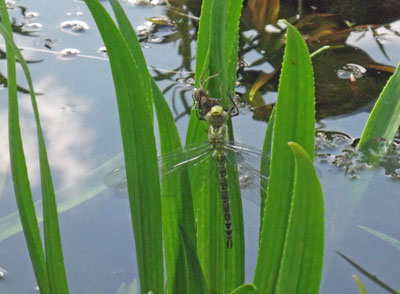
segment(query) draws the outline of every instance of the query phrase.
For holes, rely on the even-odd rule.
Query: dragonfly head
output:
[[[217,128],[223,125],[226,121],[228,117],[228,113],[225,111],[221,105],[214,105],[211,109],[207,114],[206,117],[206,121],[210,123],[214,128]]]

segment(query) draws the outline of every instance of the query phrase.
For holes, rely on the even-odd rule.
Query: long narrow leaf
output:
[[[162,190],[161,188],[162,202],[163,232],[167,275],[168,293],[190,293],[194,283],[198,283],[198,280],[188,279],[187,283],[183,283],[182,279],[191,269],[187,267],[195,261],[190,260],[185,263],[185,259],[191,257],[184,255],[184,248],[181,247],[180,228],[184,231],[186,237],[191,244],[196,244],[195,227],[195,221],[189,180],[187,171],[183,169],[182,171],[178,171],[162,180]],[[153,79],[154,106],[156,110],[159,129],[161,150],[162,155],[174,150],[181,148],[179,136],[172,114],[160,90]]]
[[[268,191],[262,227],[262,231],[254,280],[255,285],[261,293],[272,293],[275,288],[282,261],[294,184],[294,160],[287,142],[293,141],[301,145],[312,160],[314,153],[315,98],[314,93],[312,66],[307,47],[299,32],[291,25],[287,23],[287,35],[285,52],[280,80],[278,98],[275,108],[275,119],[273,133],[273,138],[270,179],[268,185]]]
[[[263,149],[263,153],[264,157],[269,158],[261,162],[260,169],[260,173],[269,179],[270,174],[270,170],[271,160],[270,160],[272,148],[272,139],[273,131],[275,116],[275,107],[272,111],[268,124],[264,140]],[[265,208],[265,204],[267,196],[268,180],[263,179],[261,182],[260,197],[261,201],[260,210],[260,227],[259,231],[261,236],[263,221]]]
[[[210,291],[221,292],[230,291],[243,283],[244,275],[244,242],[242,210],[237,172],[234,166],[228,166],[229,194],[233,228],[233,249],[226,250],[226,242],[224,237],[221,207],[219,200],[218,176],[216,172],[216,166],[214,162],[209,162],[197,167],[196,171],[191,171],[190,176],[196,206],[198,225],[198,248],[199,256]],[[226,95],[228,89],[232,92],[234,88],[237,53],[232,47],[237,46],[237,34],[241,5],[241,1],[212,1],[204,0],[202,6],[198,39],[196,61],[196,86],[200,85],[200,78],[206,79],[205,72],[219,75],[209,81],[207,92],[212,97],[222,98],[221,103],[228,107],[228,102]],[[206,133],[207,125],[198,121],[192,112],[187,135],[187,143],[206,139]],[[229,127],[230,140],[234,140],[230,122]],[[228,20],[227,15],[231,16]]]
[[[8,43],[10,44],[22,67],[28,82],[31,97],[31,101],[36,124],[39,149],[39,155],[41,176],[41,180],[43,204],[44,229],[45,245],[46,261],[51,291],[62,294],[65,293],[69,293],[67,280],[63,258],[61,238],[60,234],[56,200],[47,154],[42,130],[41,126],[39,113],[36,101],[35,93],[32,80],[27,63],[7,32],[2,32]],[[4,31],[1,27],[0,31]]]
[[[371,161],[375,161],[384,156],[394,137],[400,125],[400,63],[395,72],[388,81],[380,95],[370,115],[359,142],[358,149],[366,153],[367,155],[372,156]]]
[[[249,294],[256,293],[256,287],[252,284],[245,284],[240,286],[231,292],[231,294]]]
[[[36,217],[28,175],[23,147],[19,122],[19,115],[17,94],[16,71],[16,62],[12,47],[10,42],[6,42],[8,80],[9,102],[9,134],[10,156],[12,175],[17,203],[27,245],[37,282],[42,293],[47,294],[51,294],[50,289],[45,260],[38,224]],[[0,0],[1,28],[3,36],[7,34],[11,36],[11,27],[7,10],[4,0]]]
[[[187,293],[200,294],[207,293],[207,285],[196,253],[195,246],[190,237],[186,233],[183,227],[180,228],[181,238],[181,242],[184,255],[185,265],[186,270],[185,274],[187,277],[188,287],[186,292],[180,292],[174,287],[174,293]],[[179,286],[180,283],[182,283],[182,276],[176,275],[177,280],[174,284],[175,287]],[[176,268],[178,269],[178,265]]]
[[[282,261],[275,293],[290,294],[315,294],[319,293],[319,289],[323,263],[324,233],[324,208],[322,190],[320,183],[312,162],[306,152],[298,144],[291,142],[289,145],[293,152],[295,160],[295,179],[291,209]]]
[[[117,97],[124,153],[132,221],[134,231],[141,289],[141,293],[147,293],[151,290],[155,293],[164,293],[163,271],[162,237],[160,187],[159,182],[156,148],[152,122],[153,120],[149,105],[152,93],[150,83],[144,82],[145,79],[150,79],[146,68],[140,67],[135,58],[138,53],[133,52],[107,12],[97,0],[85,0],[100,31],[108,53]]]

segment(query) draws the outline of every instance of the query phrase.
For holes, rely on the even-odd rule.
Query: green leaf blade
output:
[[[184,259],[183,250],[181,242],[181,231],[183,231],[191,244],[196,244],[195,227],[195,221],[189,180],[187,171],[183,169],[183,171],[177,171],[165,178],[162,178],[161,194],[162,204],[162,212],[163,232],[166,264],[167,278],[169,293],[190,293],[191,286],[194,281],[189,278],[185,284],[182,280],[191,269],[188,268],[188,264]],[[161,153],[162,156],[176,150],[182,149],[178,132],[171,112],[159,88],[153,79],[154,104],[156,111],[160,137]]]
[[[69,293],[67,280],[64,263],[58,217],[56,199],[45,145],[44,138],[41,126],[39,112],[36,101],[35,93],[32,80],[27,63],[9,34],[1,26],[0,30],[15,54],[24,72],[28,82],[32,106],[34,114],[37,131],[39,150],[39,158],[41,178],[43,205],[44,230],[45,246],[46,261],[50,286],[51,291],[63,294]]]
[[[266,204],[266,209],[264,213],[257,264],[254,279],[254,283],[261,293],[272,293],[276,286],[278,275],[280,269],[289,217],[294,179],[294,161],[292,153],[287,143],[291,141],[298,143],[302,146],[311,159],[313,159],[314,149],[315,103],[312,66],[307,47],[299,32],[292,25],[288,24],[287,39],[279,88],[278,99],[276,105],[274,127],[270,177],[268,185]]]
[[[396,69],[395,73],[391,76],[380,95],[370,115],[359,142],[358,149],[365,152],[369,155],[378,159],[385,155],[387,148],[392,142],[397,131],[400,125],[400,63]],[[372,155],[370,148],[375,151]],[[385,144],[377,144],[383,141]]]
[[[37,282],[43,294],[51,294],[50,289],[45,259],[38,224],[34,207],[26,165],[19,122],[19,115],[17,93],[16,70],[16,61],[12,46],[12,32],[6,5],[4,0],[0,0],[0,6],[1,22],[0,26],[2,35],[9,40],[6,43],[8,83],[9,107],[9,138],[10,160],[15,194],[19,213],[30,257]]]
[[[131,213],[136,246],[138,265],[140,275],[141,293],[147,293],[151,291],[158,293],[164,293],[161,208],[160,187],[158,173],[157,155],[153,127],[153,119],[149,104],[152,99],[152,92],[150,83],[145,82],[141,79],[150,79],[147,68],[139,67],[140,63],[135,62],[137,53],[132,51],[124,37],[115,25],[113,21],[104,8],[97,0],[87,0],[86,2],[95,20],[104,41],[108,53],[116,91],[124,153]]]
[[[322,190],[320,183],[312,162],[306,152],[296,143],[290,141],[289,145],[293,152],[295,159],[295,181],[294,192],[284,250],[277,284],[275,293],[317,294],[319,291],[323,262],[324,236],[324,208]]]

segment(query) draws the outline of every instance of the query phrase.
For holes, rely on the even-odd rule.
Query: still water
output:
[[[121,142],[114,90],[104,46],[91,16],[83,1],[36,1],[34,5],[28,1],[10,2],[16,41],[29,61],[37,96],[52,172],[61,210],[60,221],[65,260],[71,293],[116,293],[122,283],[129,283],[137,277],[134,245],[127,199],[117,191],[106,186],[102,180],[108,173],[123,163]],[[334,155],[340,154],[345,145],[360,136],[374,102],[390,74],[390,67],[395,67],[400,61],[400,21],[388,13],[387,19],[364,19],[362,13],[347,16],[354,29],[344,28],[343,22],[325,15],[322,7],[305,6],[304,12],[309,22],[321,23],[335,31],[330,35],[319,34],[304,21],[304,33],[312,52],[325,44],[337,45],[338,49],[325,51],[313,59],[316,83],[318,128],[322,130],[341,132],[351,137],[332,144],[328,139],[318,152],[333,154],[328,158],[317,157],[316,163],[324,190],[326,215],[325,267],[321,293],[358,293],[357,288],[351,274],[359,276],[370,293],[389,293],[380,286],[368,279],[336,252],[345,255],[392,289],[400,289],[398,278],[400,250],[360,228],[365,226],[400,240],[399,213],[400,205],[399,180],[385,175],[385,168],[379,168],[373,171],[356,170],[353,175],[334,164]],[[195,14],[198,9],[194,6],[173,8],[162,5],[138,5],[123,1],[123,6],[142,41],[142,46],[151,74],[155,76],[172,109],[183,139],[189,117],[187,111],[191,104],[191,85],[195,59],[195,18],[178,15],[176,11]],[[237,90],[242,98],[241,115],[233,121],[236,140],[260,149],[267,124],[269,104],[275,103],[279,67],[284,46],[279,27],[269,27],[269,36],[249,27],[249,22],[244,21],[241,57],[246,65],[239,73],[240,85]],[[9,167],[7,131],[7,91],[3,82],[0,92],[0,266],[7,271],[0,281],[0,293],[35,293],[36,284],[23,237],[18,228],[15,203]],[[39,175],[36,137],[29,97],[23,93],[27,86],[21,71],[19,75],[21,118],[21,124],[30,179],[35,199],[40,199]],[[246,280],[251,281],[256,258],[256,248],[258,229],[258,207],[245,199],[246,244]],[[251,106],[246,103],[251,86],[260,74],[270,75],[268,82],[259,89]],[[155,29],[144,19],[167,14],[174,22]],[[295,8],[282,6],[280,18],[296,15]],[[0,58],[0,75],[5,76],[5,58]],[[367,70],[354,71],[353,63]],[[377,26],[356,26],[369,23]],[[101,3],[109,8],[108,2]]]

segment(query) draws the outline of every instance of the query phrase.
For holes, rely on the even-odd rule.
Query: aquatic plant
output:
[[[115,0],[110,0],[118,25],[97,0],[86,0],[106,45],[113,76],[120,118],[133,230],[135,238],[141,293],[164,293],[164,256],[166,264],[167,293],[318,293],[321,276],[323,251],[323,201],[321,187],[313,166],[315,121],[315,101],[311,60],[306,44],[297,30],[286,21],[287,31],[285,53],[281,72],[278,101],[265,136],[264,152],[271,155],[271,161],[262,162],[262,170],[270,179],[262,184],[267,186],[267,194],[261,192],[260,229],[258,259],[253,283],[244,285],[244,233],[239,181],[234,163],[228,165],[229,191],[233,221],[233,249],[226,248],[220,205],[215,196],[219,194],[219,186],[214,167],[207,162],[189,171],[184,169],[165,179],[159,180],[153,120],[153,104],[156,111],[162,154],[182,148],[174,120],[163,95],[149,73],[136,35],[119,3]],[[42,187],[49,192],[43,195],[46,255],[41,247],[36,215],[30,195],[19,130],[15,75],[15,54],[29,77],[26,64],[12,40],[5,8],[2,0],[2,24],[0,30],[7,42],[10,103],[10,142],[12,153],[14,182],[24,231],[41,293],[69,293],[64,270],[53,190],[31,82],[30,86],[38,129],[43,181]],[[202,8],[196,58],[196,87],[205,73],[217,76],[208,83],[207,95],[220,98],[220,104],[228,108],[235,83],[238,42],[238,26],[242,1],[231,2],[204,0]],[[379,149],[373,155],[381,157],[387,149],[370,144],[379,140],[391,143],[400,122],[398,113],[399,73],[398,68],[382,93],[369,121],[359,144],[359,150]],[[186,144],[204,140],[204,124],[192,110]],[[230,140],[234,140],[230,121],[228,122]]]

